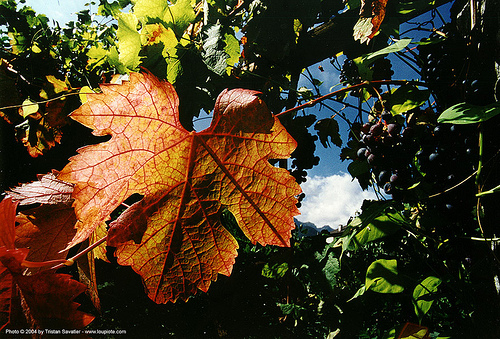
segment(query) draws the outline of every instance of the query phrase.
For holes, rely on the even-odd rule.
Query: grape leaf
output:
[[[435,298],[432,294],[436,293],[438,290],[438,288],[442,281],[441,279],[433,276],[427,277],[421,282],[416,286],[413,292],[413,300],[415,312],[421,322],[423,317],[430,309],[433,303]]]
[[[397,260],[393,259],[392,260],[384,259],[378,259],[370,264],[366,272],[365,285],[366,290],[371,290],[380,293],[400,293],[404,290],[404,286],[402,284],[402,279],[399,277],[397,267]]]
[[[226,71],[227,64],[226,60],[227,60],[229,56],[226,52],[224,46],[224,35],[221,24],[217,23],[209,27],[206,31],[206,37],[203,43],[203,60],[204,62],[210,70],[219,75],[223,75]]]
[[[479,106],[466,103],[460,103],[446,109],[439,117],[437,121],[440,123],[465,124],[471,124],[483,122],[488,120],[494,117],[500,113],[500,105],[498,102],[484,106]]]
[[[79,304],[72,302],[74,298],[85,291],[86,286],[72,279],[70,275],[62,274],[56,274],[52,271],[43,271],[30,276],[23,275],[24,268],[22,264],[29,254],[29,250],[25,248],[15,248],[14,244],[15,222],[15,210],[18,203],[6,197],[0,204],[0,306],[0,331],[9,324],[15,327],[18,319],[12,318],[12,308],[18,306],[13,303],[21,300],[17,298],[17,290],[20,290],[25,303],[24,308],[28,310],[33,326],[38,327],[63,328],[82,328],[89,324],[95,317],[77,310]]]
[[[330,140],[335,146],[342,147],[342,142],[341,137],[339,131],[339,127],[338,123],[335,119],[331,118],[325,118],[327,119],[322,119],[316,122],[314,128],[317,132],[321,143],[327,149],[330,145]]]
[[[377,34],[385,16],[387,0],[375,0],[371,1],[361,0],[360,17],[354,27],[354,31],[353,35],[355,40],[360,40],[361,44],[365,42],[369,43],[372,38]]]
[[[191,4],[191,0],[177,0],[173,5],[169,5],[168,2],[161,0],[137,0],[134,5],[134,14],[142,21],[148,23],[155,23],[162,22],[165,27],[169,27],[173,29],[178,37],[180,38],[189,25],[196,19],[196,14]]]
[[[136,16],[131,13],[120,13],[118,20],[118,28],[117,32],[119,55],[119,62],[129,70],[136,70],[141,62],[139,55],[141,48],[141,38],[140,33],[136,30],[139,22]]]
[[[230,34],[226,33],[224,37],[225,46],[224,49],[228,56],[229,56],[226,60],[227,65],[226,70],[228,75],[230,75],[232,69],[235,64],[239,62],[240,54],[241,54],[240,49],[240,44],[238,40],[233,33]]]
[[[55,205],[45,205],[25,211],[17,215],[16,220],[17,223],[15,245],[18,248],[29,248],[30,250],[26,260],[37,262],[61,259],[65,259],[68,251],[66,247],[75,235],[76,231],[74,227],[76,223],[76,217],[73,207],[69,204],[57,204]],[[36,272],[38,269],[31,269],[31,272]]]
[[[88,94],[88,101],[70,116],[93,130],[94,135],[112,134],[112,138],[107,142],[82,148],[59,175],[58,179],[75,183],[74,206],[79,221],[77,233],[70,246],[83,241],[128,197],[135,193],[143,195],[143,199],[132,205],[110,225],[107,244],[118,247],[116,254],[121,265],[129,265],[142,276],[150,298],[158,303],[186,299],[198,289],[206,291],[218,273],[229,275],[237,253],[237,241],[220,223],[220,214],[226,208],[232,213],[246,236],[254,243],[289,246],[289,238],[294,227],[293,216],[298,214],[296,195],[300,194],[300,188],[286,170],[272,166],[268,160],[288,158],[297,145],[278,120],[271,113],[255,91],[238,89],[221,93],[215,105],[213,121],[210,127],[200,132],[187,132],[180,123],[178,113],[178,98],[171,84],[160,81],[150,74],[131,73],[129,82],[118,85],[101,85],[102,94]]]
[[[8,249],[14,249],[15,234],[15,230],[14,226],[15,224],[16,208],[18,204],[17,202],[12,202],[12,200],[8,198],[4,198],[0,203],[0,245]]]
[[[70,202],[74,185],[57,179],[56,177],[57,171],[43,175],[38,175],[38,181],[31,182],[14,188],[7,192],[8,196],[14,200],[19,201],[20,205],[27,205],[39,203],[42,204],[57,204]]]

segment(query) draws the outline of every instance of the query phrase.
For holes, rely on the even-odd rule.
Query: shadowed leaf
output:
[[[86,286],[72,279],[70,275],[62,274],[57,274],[53,271],[45,271],[28,276],[22,274],[25,269],[21,264],[29,256],[29,250],[25,248],[14,248],[14,241],[13,236],[15,228],[15,208],[18,204],[13,202],[8,198],[0,202],[0,315],[0,331],[9,324],[16,328],[16,319],[11,318],[11,312],[14,307],[14,300],[20,300],[15,298],[18,288],[25,302],[24,308],[31,317],[33,328],[82,328],[89,324],[95,317],[77,310],[78,304],[72,300],[86,290]]]
[[[17,248],[30,248],[27,260],[37,262],[47,261],[61,259],[65,259],[67,252],[65,249],[74,236],[76,232],[75,226],[76,222],[76,218],[73,207],[67,204],[59,204],[55,205],[43,205],[39,207],[22,212],[16,218],[17,223],[15,244]],[[31,269],[31,272],[36,272],[38,269]]]

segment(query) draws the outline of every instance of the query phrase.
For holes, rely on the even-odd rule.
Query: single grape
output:
[[[374,124],[376,125],[371,126],[370,130],[370,134],[374,136],[380,136],[383,130],[383,125],[379,124]]]
[[[390,135],[394,137],[398,135],[399,134],[401,130],[401,126],[399,124],[395,123],[391,123],[387,125],[387,131],[389,134]]]
[[[370,154],[367,158],[367,160],[370,165],[374,165],[377,160],[377,156],[376,155],[372,153],[373,154]]]
[[[358,148],[357,155],[358,159],[363,160],[367,159],[366,158],[365,154],[367,151],[367,149],[363,147],[359,149]]]
[[[393,116],[391,112],[389,111],[384,110],[382,114],[381,115],[382,119],[387,122],[391,121],[393,118]]]
[[[391,175],[389,171],[385,170],[381,170],[379,174],[378,179],[379,184],[383,184],[388,182],[390,178]]]
[[[440,154],[436,152],[429,154],[429,158],[428,158],[431,163],[435,163],[439,161],[440,159]]]
[[[392,174],[389,180],[391,183],[395,184],[400,180],[399,175],[398,173],[393,173],[395,174]]]
[[[371,123],[366,123],[362,125],[361,131],[365,134],[369,134],[370,130],[370,129],[372,125]]]

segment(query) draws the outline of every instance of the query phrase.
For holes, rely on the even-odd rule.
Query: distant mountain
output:
[[[327,225],[324,226],[320,228],[315,225],[314,223],[308,222],[302,222],[294,218],[295,223],[297,226],[297,231],[299,231],[301,236],[314,236],[324,231],[329,233],[333,231],[334,231],[334,229]]]

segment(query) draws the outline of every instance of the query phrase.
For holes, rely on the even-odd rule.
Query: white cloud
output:
[[[360,210],[363,200],[368,199],[376,199],[374,191],[363,191],[359,186],[358,181],[352,181],[351,175],[346,173],[339,174],[325,177],[321,176],[308,177],[306,182],[301,185],[302,189],[306,196],[303,201],[300,210],[301,214],[295,218],[302,222],[312,222],[318,227],[328,225],[334,228],[338,228],[340,224],[344,225],[355,212]]]

